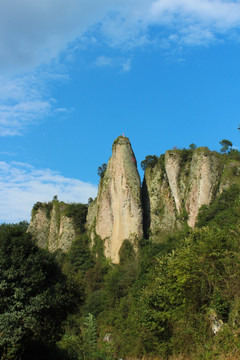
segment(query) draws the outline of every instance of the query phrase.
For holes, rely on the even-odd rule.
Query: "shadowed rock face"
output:
[[[141,188],[140,179],[137,168],[136,160],[129,139],[121,136],[114,141],[112,151],[112,155],[109,161],[104,175],[100,182],[97,199],[89,208],[87,220],[87,225],[93,240],[95,232],[104,242],[105,255],[110,258],[115,263],[119,263],[119,251],[124,240],[129,239],[135,247],[137,239],[141,238],[143,234],[142,223]]]

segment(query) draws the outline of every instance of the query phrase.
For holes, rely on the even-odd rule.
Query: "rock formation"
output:
[[[223,168],[221,163],[220,158],[206,148],[199,148],[194,151],[191,163],[190,164],[190,169],[188,182],[188,186],[186,190],[185,203],[185,207],[188,214],[188,225],[194,228],[199,210],[202,205],[209,205],[218,192]]]
[[[142,221],[141,190],[140,178],[138,173],[136,161],[129,139],[125,137],[121,136],[114,141],[112,149],[112,155],[109,161],[105,172],[100,182],[96,200],[89,206],[87,221],[87,226],[93,240],[97,234],[104,242],[105,256],[110,258],[114,263],[118,263],[119,259],[119,251],[125,239],[131,241],[136,249],[136,241],[142,237],[143,233]]]
[[[166,173],[165,164],[165,157],[163,154],[159,159],[157,164],[153,167],[150,166],[146,169],[142,187],[143,215],[144,213],[144,228],[145,236],[148,238],[149,232],[156,237],[161,233],[177,228],[177,213],[174,196],[169,185],[169,181]],[[177,193],[177,186],[176,191]]]
[[[119,263],[119,251],[125,239],[129,240],[136,251],[138,240],[143,237],[143,229],[146,237],[150,236],[154,241],[161,241],[162,235],[180,228],[186,223],[191,227],[195,226],[199,210],[202,205],[209,205],[222,190],[235,183],[240,186],[240,161],[223,154],[211,151],[205,147],[201,147],[194,150],[169,150],[158,158],[154,156],[148,156],[151,162],[147,162],[142,188],[140,182],[135,156],[128,138],[121,136],[113,142],[112,155],[105,170],[101,175],[97,198],[88,206],[81,204],[65,204],[56,200],[49,203],[36,203],[33,208],[31,222],[28,230],[36,238],[39,245],[52,251],[59,249],[67,251],[78,234],[82,233],[87,230],[92,246],[100,240],[103,244],[105,256],[111,259],[113,263]],[[85,229],[86,214],[87,212],[87,223]]]
[[[152,236],[156,238],[161,233],[170,231],[180,227],[185,219],[190,227],[194,227],[196,222],[199,209],[203,205],[209,205],[216,196],[225,188],[234,183],[239,183],[239,174],[237,174],[240,165],[238,161],[231,160],[227,160],[226,156],[212,151],[205,147],[201,147],[194,150],[174,150],[168,151],[158,159],[157,164],[152,167],[150,166],[146,169],[143,184],[143,194],[144,220],[145,232],[149,229]]]
[[[43,248],[47,248],[50,252],[54,252],[55,250],[60,249],[67,252],[76,236],[76,230],[74,224],[74,219],[67,215],[67,211],[70,205],[65,203],[56,201],[53,201],[49,203],[38,203],[33,207],[31,221],[28,228],[28,232],[32,234],[37,241],[38,245]]]

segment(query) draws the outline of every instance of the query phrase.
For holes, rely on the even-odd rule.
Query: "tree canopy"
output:
[[[33,242],[30,235],[26,233],[26,223],[20,223],[15,225],[6,225],[4,224],[0,226],[0,335],[0,357],[4,359],[16,359],[20,358],[23,351],[31,342],[39,340],[48,343],[53,343],[60,336],[61,322],[66,316],[68,311],[73,304],[73,293],[70,292],[70,287],[55,261],[53,255],[42,249],[39,249]]]
[[[222,139],[224,140],[220,141],[220,145],[222,146],[220,150],[220,152],[225,153],[231,150],[232,146],[233,146],[232,142],[226,139]]]
[[[141,163],[141,167],[144,171],[149,167],[154,167],[156,164],[158,160],[158,157],[155,155],[148,155]]]
[[[107,164],[105,163],[102,164],[102,165],[98,167],[98,175],[101,177],[99,178],[103,178],[105,172],[107,168]]]

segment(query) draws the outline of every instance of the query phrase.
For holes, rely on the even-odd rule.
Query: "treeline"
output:
[[[239,221],[240,205],[240,188],[234,184],[228,190],[224,190],[210,206],[203,206],[199,213],[196,228],[192,230],[186,226],[170,236],[166,236],[153,243],[151,239],[141,240],[137,256],[128,240],[124,242],[120,251],[120,265],[113,265],[104,257],[102,241],[97,238],[90,251],[90,240],[86,233],[78,235],[67,255],[58,250],[53,254],[37,247],[30,235],[26,233],[27,223],[0,225],[0,359],[23,359],[110,360],[131,357],[139,359],[145,355],[165,359],[235,359],[240,358],[240,225]]]

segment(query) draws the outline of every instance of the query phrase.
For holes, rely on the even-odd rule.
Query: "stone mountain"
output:
[[[139,240],[144,236],[149,236],[156,241],[161,241],[162,234],[171,232],[187,223],[190,227],[194,227],[196,222],[198,213],[201,206],[210,204],[224,189],[235,183],[240,185],[240,162],[230,158],[226,155],[211,151],[205,147],[201,147],[194,150],[171,150],[160,156],[154,164],[150,163],[145,172],[142,189],[135,156],[128,138],[121,136],[114,141],[112,149],[112,155],[100,180],[97,198],[87,207],[80,218],[81,226],[87,215],[86,226],[92,246],[97,239],[103,242],[105,256],[115,263],[119,263],[119,251],[125,239],[130,241],[136,252]],[[51,252],[61,248],[64,252],[68,250],[79,231],[77,222],[73,212],[66,211],[72,205],[52,201],[52,203],[35,205],[28,231],[32,233],[37,239],[39,246],[48,248]]]

